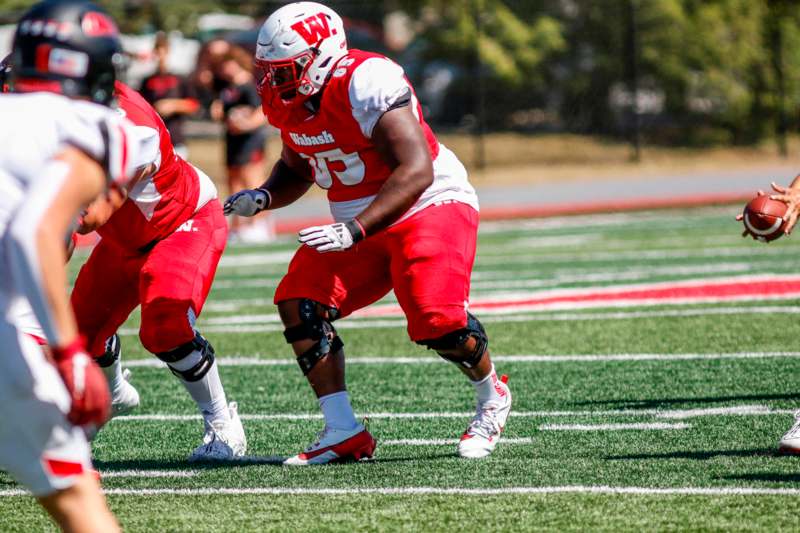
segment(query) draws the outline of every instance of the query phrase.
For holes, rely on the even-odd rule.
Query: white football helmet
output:
[[[282,7],[271,14],[261,27],[258,35],[255,62],[264,72],[264,78],[261,84],[262,97],[265,102],[274,103],[277,99],[285,105],[297,103],[320,91],[327,80],[329,73],[338,60],[348,52],[343,22],[340,16],[327,6],[314,2],[296,2]]]

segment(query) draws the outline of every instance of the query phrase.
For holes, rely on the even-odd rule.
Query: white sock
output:
[[[504,389],[498,385],[499,381],[493,364],[489,375],[479,381],[473,381],[471,382],[475,388],[478,401],[480,402],[495,401],[502,401],[505,394]]]
[[[179,379],[194,400],[206,422],[222,420],[230,420],[230,415],[224,390],[219,376],[217,363],[215,360],[211,367],[202,379],[190,383],[179,377]],[[171,367],[179,371],[189,370],[199,363],[202,358],[200,351],[196,350],[186,357],[174,363],[170,363]]]
[[[121,356],[110,366],[102,367],[101,368],[106,377],[112,396],[120,386],[124,380],[123,378],[122,371]]]
[[[330,428],[347,430],[352,429],[358,425],[356,418],[351,406],[348,391],[341,391],[318,398],[319,404],[324,416],[326,426]]]

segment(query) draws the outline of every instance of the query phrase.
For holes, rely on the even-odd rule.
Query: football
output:
[[[783,218],[787,210],[787,205],[783,202],[771,199],[766,195],[760,195],[751,200],[744,208],[742,220],[747,231],[755,238],[760,241],[765,242],[773,241],[784,235],[784,229],[786,222]]]

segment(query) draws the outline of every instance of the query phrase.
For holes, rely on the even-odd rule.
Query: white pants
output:
[[[19,301],[20,296],[0,290],[0,468],[7,470],[18,482],[24,485],[36,496],[44,496],[71,486],[77,476],[91,469],[90,447],[81,428],[72,425],[66,418],[70,405],[70,397],[59,374],[33,339],[21,331],[8,315],[27,304]]]

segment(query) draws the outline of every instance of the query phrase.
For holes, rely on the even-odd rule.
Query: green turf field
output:
[[[473,390],[455,368],[406,340],[403,319],[395,314],[349,318],[337,324],[351,359],[347,377],[356,410],[367,417],[378,446],[374,462],[301,468],[280,466],[280,458],[299,452],[321,427],[315,400],[285,343],[271,298],[295,245],[288,239],[267,247],[231,247],[225,257],[199,327],[215,346],[229,399],[238,402],[249,440],[249,461],[230,465],[189,465],[184,459],[201,439],[202,425],[187,394],[173,376],[140,348],[136,335],[137,315],[122,329],[123,352],[143,401],[136,414],[111,421],[94,441],[94,455],[114,512],[128,531],[393,530],[793,530],[800,510],[800,458],[776,455],[777,442],[791,424],[794,409],[800,407],[800,304],[790,297],[744,301],[715,300],[515,310],[482,314],[499,372],[508,374],[515,404],[502,442],[490,459],[473,461],[458,459],[454,446],[474,410]],[[594,288],[655,286],[686,281],[744,281],[798,275],[798,236],[766,245],[740,238],[733,207],[593,216],[483,224],[473,280],[473,300],[500,302],[562,291],[589,291]],[[42,511],[0,472],[0,531],[31,531],[52,528]],[[375,305],[389,310],[395,300],[390,296]]]

